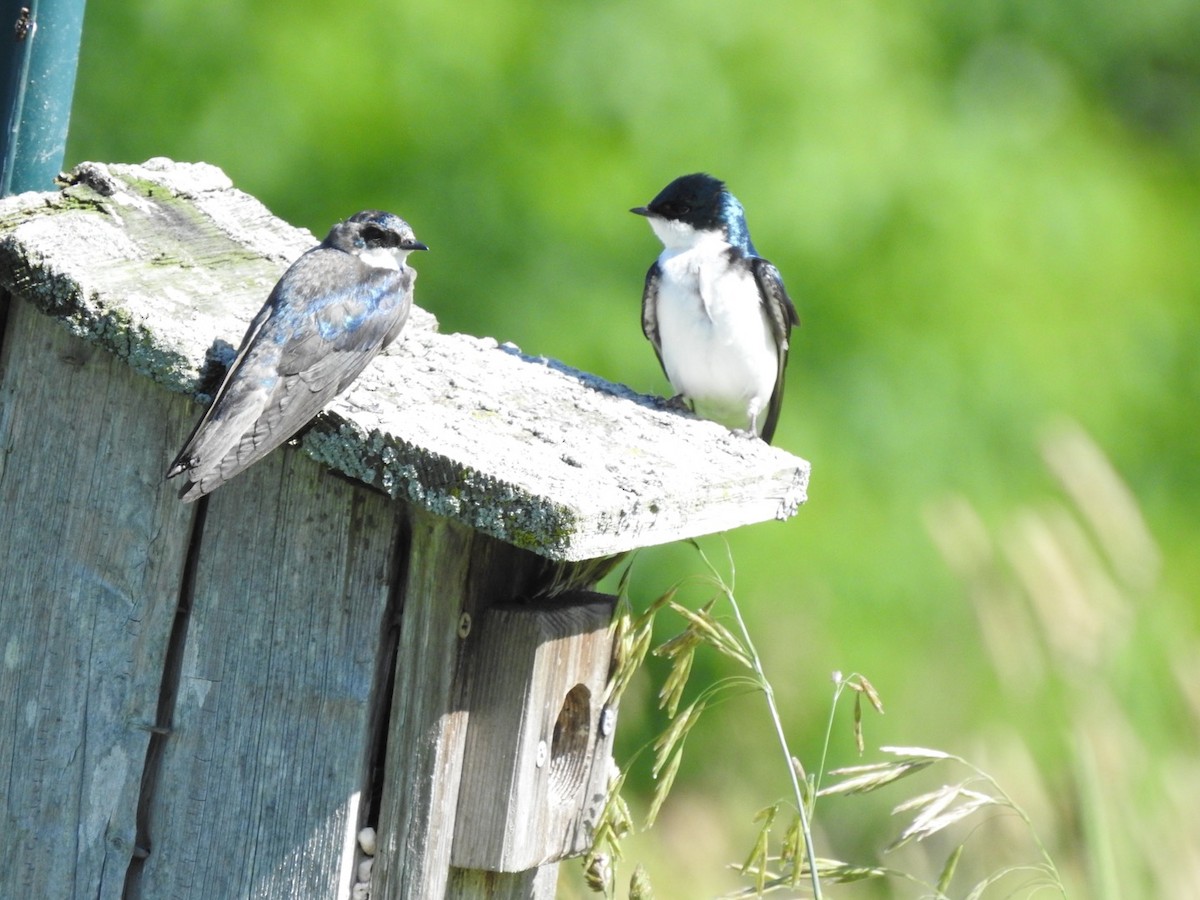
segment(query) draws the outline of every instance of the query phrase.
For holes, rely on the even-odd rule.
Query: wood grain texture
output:
[[[792,515],[805,499],[809,465],[782,450],[665,408],[661,401],[494,340],[436,333],[431,316],[415,309],[405,337],[374,363],[303,439],[306,451],[320,461],[392,495],[505,541],[555,559],[584,560]],[[227,359],[285,265],[316,239],[281,222],[211,166],[155,160],[141,166],[84,164],[76,169],[75,184],[59,194],[22,195],[0,201],[0,284],[25,294],[78,332],[116,352],[136,370],[180,392],[196,392],[212,369],[207,353]],[[433,272],[417,282],[416,300],[437,306],[437,282]],[[640,275],[631,272],[631,297],[636,296]]]
[[[0,362],[0,763],[5,775],[0,781],[0,897],[121,897],[135,841],[141,780],[177,603],[192,513],[161,489],[161,465],[192,413],[192,405],[170,396],[110,355],[77,339],[22,300],[13,299]]]
[[[210,497],[202,534],[171,733],[164,743],[147,815],[150,849],[131,897],[229,897],[282,898],[343,896],[351,886],[362,798],[369,795],[373,725],[389,614],[389,580],[394,577],[402,527],[397,508],[383,497],[325,474],[320,466],[293,449],[285,447]]]
[[[411,553],[404,591],[404,604],[396,667],[395,686],[378,831],[379,848],[373,872],[373,900],[415,900],[442,897],[447,891],[472,688],[470,660],[480,639],[476,625],[485,608],[534,593],[550,569],[544,559],[470,530],[455,521],[414,511],[411,532]]]
[[[616,598],[586,593],[560,598],[551,604],[526,604],[486,609],[479,620],[480,637],[471,658],[469,721],[451,864],[468,869],[521,872],[583,852],[590,846],[592,827],[606,798],[611,765],[613,709],[606,715],[607,729],[601,726],[603,698],[612,658],[611,622]]]
[[[521,873],[502,873],[476,870],[452,869],[444,900],[555,900],[559,867],[556,863]]]
[[[385,784],[378,829],[379,845],[372,878],[372,899],[439,897],[444,893],[448,871],[454,809],[460,771],[465,715],[456,699],[461,617],[475,612],[468,591],[470,553],[474,535],[467,528],[449,520],[417,514],[413,520],[410,563],[407,576],[385,771]]]

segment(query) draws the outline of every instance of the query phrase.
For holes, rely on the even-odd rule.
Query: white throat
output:
[[[724,241],[724,236],[718,231],[701,231],[682,221],[651,215],[648,219],[650,226],[665,248],[669,250],[688,250],[713,239]]]
[[[358,256],[363,263],[374,268],[388,269],[397,271],[402,267],[409,251],[393,248],[376,247],[362,251]]]

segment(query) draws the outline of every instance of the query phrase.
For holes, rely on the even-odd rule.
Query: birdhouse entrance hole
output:
[[[583,684],[577,684],[567,694],[554,726],[551,750],[549,778],[549,795],[555,803],[564,803],[570,801],[583,785],[589,768],[588,752],[591,722],[591,691]]]

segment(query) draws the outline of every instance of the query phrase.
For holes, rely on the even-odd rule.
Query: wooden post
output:
[[[143,798],[144,863],[131,871],[134,897],[171,897],[185,884],[199,896],[334,896],[339,882],[347,884],[354,867],[362,798],[371,792],[368,769],[376,712],[370,699],[383,683],[390,658],[384,641],[394,609],[391,582],[397,567],[403,520],[387,499],[326,476],[315,462],[293,452],[276,454],[210,498],[201,533],[193,537],[194,566],[181,611],[187,622],[176,640],[170,714],[161,716],[166,732],[146,774],[153,781]]]
[[[4,810],[0,848],[0,897],[121,897],[127,868],[137,853],[137,811],[148,746],[157,723],[156,713],[186,559],[191,513],[163,492],[153,476],[175,430],[183,430],[190,411],[182,398],[169,398],[110,354],[71,335],[24,301],[12,301],[0,364],[0,691],[0,765],[10,774],[0,784]]]
[[[606,788],[616,710],[601,707],[611,656],[611,599],[587,591],[629,549],[790,515],[804,498],[809,466],[797,457],[663,408],[659,401],[487,339],[439,334],[432,316],[416,309],[406,336],[318,419],[299,444],[282,448],[199,504],[182,505],[161,475],[200,409],[188,399],[211,381],[285,265],[315,240],[281,222],[212,167],[155,160],[141,166],[81,165],[61,193],[19,195],[0,203],[0,474],[0,722],[0,764],[9,774],[0,787],[0,897],[360,897],[358,830],[376,828],[372,898],[551,898],[559,861],[584,849]]]

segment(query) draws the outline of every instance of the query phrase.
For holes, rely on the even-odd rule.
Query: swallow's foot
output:
[[[659,407],[665,410],[678,413],[689,413],[693,411],[683,394],[678,394],[670,398],[659,398]]]

